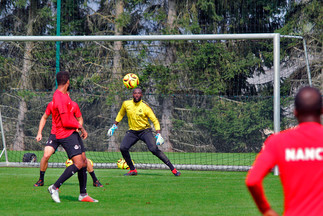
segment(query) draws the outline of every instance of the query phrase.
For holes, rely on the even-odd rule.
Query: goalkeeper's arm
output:
[[[164,140],[161,135],[160,132],[160,130],[156,130],[156,134],[157,133],[155,137],[156,139],[156,145],[160,145],[164,144]]]
[[[119,122],[115,121],[113,125],[108,131],[107,135],[110,137],[113,136],[114,133],[117,128],[118,128],[117,125]]]

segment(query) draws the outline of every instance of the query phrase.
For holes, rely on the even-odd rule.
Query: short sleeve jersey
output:
[[[50,116],[52,114],[53,108],[53,101],[52,101],[49,103],[48,104],[45,111],[46,115]],[[56,127],[55,122],[56,121],[52,120],[52,127],[51,134],[56,134]]]
[[[73,101],[71,101],[71,111],[74,115],[77,119],[78,118],[82,116],[82,114],[79,107],[77,103]]]
[[[247,184],[260,183],[267,173],[277,164],[279,168],[280,176],[284,191],[284,216],[298,215],[315,216],[323,214],[323,126],[314,122],[305,122],[296,127],[271,136],[266,141],[263,149],[257,158],[252,168],[249,172],[246,180]]]
[[[58,139],[62,139],[67,137],[71,135],[75,130],[78,126],[78,123],[75,118],[72,112],[70,112],[72,109],[72,101],[68,95],[69,94],[65,94],[58,90],[56,90],[53,96],[53,113],[52,115],[55,122],[56,128],[56,138]],[[68,127],[64,127],[63,125],[62,118],[62,114],[68,114],[64,116],[68,119],[64,119],[65,122],[68,121],[70,126]]]
[[[120,110],[116,118],[116,122],[120,122],[127,113],[127,115],[128,120],[129,130],[133,130],[137,131],[146,129],[151,127],[151,126],[148,119],[149,119],[153,122],[155,129],[156,130],[160,130],[160,124],[153,111],[147,103],[143,101],[142,100],[136,103],[132,100],[127,100],[125,101],[124,101]]]

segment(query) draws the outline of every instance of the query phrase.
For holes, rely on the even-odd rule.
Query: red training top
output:
[[[266,141],[264,147],[256,159],[252,169],[249,172],[246,181],[246,183],[260,211],[263,213],[270,208],[269,204],[265,197],[262,185],[262,181],[266,174],[268,174],[275,165],[278,165],[284,192],[284,216],[296,216],[315,216],[323,214],[323,126],[318,123],[312,122],[305,122],[296,127],[271,136]]]
[[[72,104],[70,112],[72,112],[75,117],[78,118],[82,116],[81,112],[77,103],[73,101],[71,102],[71,106]],[[52,114],[53,110],[53,101],[51,101],[47,106],[45,111],[46,115],[50,116]],[[52,127],[51,134],[56,134],[56,127],[55,122],[56,121],[52,120]]]
[[[77,103],[73,101],[71,101],[71,108],[70,112],[72,112],[75,117],[78,118],[82,116],[80,109]]]
[[[53,96],[53,113],[52,111],[53,119],[54,123],[55,121],[56,129],[56,138],[59,139],[65,138],[71,135],[75,130],[76,129],[80,127],[80,125],[76,119],[71,111],[72,109],[72,101],[68,95],[69,94],[63,94],[60,90],[56,90]]]

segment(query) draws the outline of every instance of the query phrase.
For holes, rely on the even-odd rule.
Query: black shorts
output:
[[[50,135],[45,145],[45,146],[49,146],[53,147],[54,151],[55,149],[54,154],[57,149],[59,145],[58,141],[57,143],[56,135],[54,134],[50,134]]]
[[[120,148],[129,150],[138,140],[140,140],[146,143],[147,146],[150,151],[154,151],[157,147],[156,144],[156,140],[152,132],[152,129],[150,128],[142,130],[139,131],[129,130],[126,133],[126,134],[121,143]]]
[[[69,160],[70,159],[75,156],[78,155],[79,155],[86,151],[85,150],[83,142],[78,132],[73,132],[70,136],[62,139],[57,139],[58,143],[64,148],[68,155]]]

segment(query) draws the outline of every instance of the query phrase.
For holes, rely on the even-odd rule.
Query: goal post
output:
[[[8,160],[7,150],[6,146],[5,137],[3,126],[2,119],[1,110],[1,106],[0,109],[0,129],[2,141],[2,150],[0,155],[0,159],[4,153],[5,157],[5,161],[7,165],[9,161]]]
[[[272,40],[273,44],[273,68],[274,72],[273,85],[273,128],[274,132],[280,132],[280,99],[280,41],[281,35],[278,33],[260,33],[258,34],[215,34],[193,35],[135,35],[107,36],[0,36],[0,43],[12,41],[19,42],[25,42],[29,41],[38,42],[58,42],[56,41],[65,42],[80,42],[111,41],[109,42],[118,41],[195,41],[209,41],[248,40]],[[193,164],[195,163],[175,164],[180,169],[205,170],[215,170],[246,171],[250,169],[250,165],[234,165],[222,161],[220,164]],[[163,169],[167,167],[162,164],[152,162],[152,163],[141,162],[137,163],[135,161],[137,168]],[[107,163],[103,162],[105,159],[96,160],[90,157],[93,160],[96,168],[116,168],[116,164],[109,162]],[[10,161],[9,157],[9,165],[22,166],[38,166],[40,163],[27,164],[29,163],[20,163],[16,161]],[[114,152],[109,152],[105,151],[97,157],[103,157],[102,154],[112,154],[111,158],[121,157],[121,155]],[[50,161],[49,167],[60,167],[64,166],[64,161],[54,163]],[[194,154],[187,153],[185,160],[189,160]],[[0,159],[0,166],[8,166],[8,164],[2,163]],[[208,153],[206,153],[199,157],[209,157]],[[122,124],[126,124],[126,119],[124,119]],[[134,154],[140,155],[140,152],[135,152]],[[50,127],[48,122],[46,127]]]
[[[260,33],[258,34],[212,34],[190,35],[136,35],[104,36],[0,36],[0,41],[20,41],[24,42],[29,41],[70,41],[160,41],[183,40],[227,40],[260,39],[272,39],[274,48],[273,50],[274,58],[273,66],[274,68],[274,131],[279,133],[280,129],[280,108],[279,110],[280,102],[280,37],[280,33]]]

